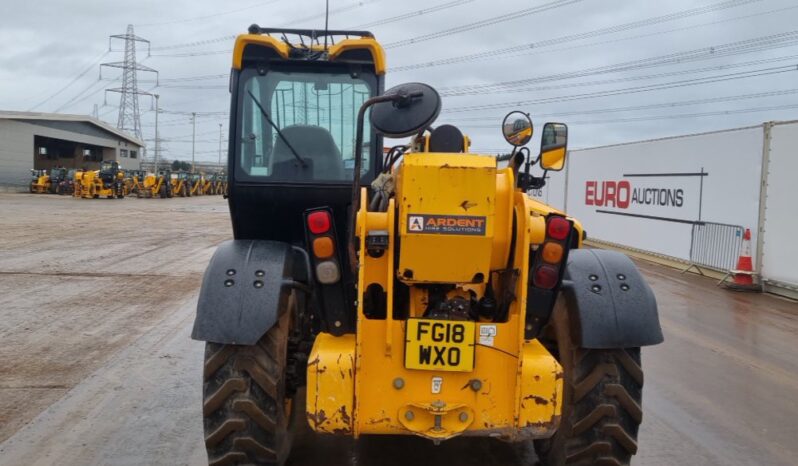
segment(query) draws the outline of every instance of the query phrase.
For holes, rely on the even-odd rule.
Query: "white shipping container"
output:
[[[689,261],[693,226],[705,223],[736,225],[752,232],[751,250],[755,271],[760,274],[770,291],[796,297],[798,293],[798,243],[794,238],[798,225],[798,121],[769,123],[751,127],[569,151],[564,171],[547,173],[545,188],[528,193],[534,198],[551,205],[580,220],[588,233],[588,238]],[[725,250],[732,263],[740,252],[732,250],[736,243],[728,238],[710,236],[708,255],[717,262],[718,251]],[[578,136],[571,132],[571,144],[578,143]],[[734,238],[735,230],[729,228],[728,232]],[[538,169],[533,174],[540,177],[542,171]]]
[[[739,225],[752,230],[755,236],[758,223],[763,134],[762,126],[730,130],[570,151],[566,180],[549,188],[554,192],[557,186],[567,185],[566,199],[567,213],[583,221],[588,237],[686,260],[690,259],[691,232],[693,224],[700,221]]]
[[[798,228],[798,121],[788,123],[775,123],[770,130],[770,135],[766,179],[766,196],[763,203],[765,207],[762,228],[762,259],[761,274],[769,281],[798,288],[798,243],[794,235]]]

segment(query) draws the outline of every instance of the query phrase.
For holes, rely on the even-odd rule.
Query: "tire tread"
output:
[[[643,381],[643,372],[640,362],[640,348],[606,350],[590,350],[571,348],[568,353],[573,367],[566,374],[566,396],[562,424],[553,438],[535,444],[543,466],[629,466],[632,455],[638,453],[637,434],[642,418],[641,400]]]
[[[227,345],[207,343],[203,374],[205,442],[209,465],[250,464],[273,466],[283,465],[288,451],[288,416],[283,408],[286,354],[289,319],[286,312],[278,323],[254,345]]]

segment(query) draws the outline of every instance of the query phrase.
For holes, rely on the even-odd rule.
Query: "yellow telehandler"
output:
[[[213,194],[218,195],[225,195],[227,191],[227,174],[223,173],[218,173],[214,175],[214,181]]]
[[[32,178],[29,185],[29,189],[30,193],[35,193],[40,194],[44,193],[49,192],[51,186],[50,177],[46,170],[42,169],[31,169],[31,174]]]
[[[182,197],[190,197],[192,194],[191,176],[188,172],[171,173],[171,191],[175,196]]]
[[[80,171],[75,174],[75,190],[76,196],[88,199],[104,197],[110,199],[117,198],[121,199],[125,196],[124,173],[120,168],[118,162],[114,161],[103,161],[100,165],[100,169],[96,170]]]
[[[147,175],[146,171],[140,170],[133,170],[126,172],[127,177],[125,182],[129,184],[128,189],[129,193],[138,197],[142,197],[140,195],[144,190],[144,181]]]
[[[141,184],[142,188],[137,192],[137,197],[144,198],[153,198],[157,197],[162,198],[169,198],[173,197],[171,179],[171,172],[167,170],[162,170],[157,173],[146,173]]]
[[[526,147],[533,135],[533,121],[523,112],[511,112],[497,128],[514,149],[502,158],[470,151],[470,139],[453,125],[435,123],[443,104],[436,90],[422,83],[410,83],[384,90],[386,66],[383,49],[370,32],[260,28],[255,24],[235,41],[232,61],[228,199],[234,238],[219,245],[204,275],[192,337],[206,342],[203,381],[203,423],[209,464],[284,465],[291,452],[291,420],[302,417],[317,434],[356,437],[367,435],[415,435],[437,443],[459,436],[487,437],[514,442],[532,442],[543,466],[628,465],[637,448],[643,380],[639,349],[663,341],[654,295],[630,259],[617,252],[581,248],[586,234],[579,221],[526,195],[545,184],[545,172],[563,169],[567,150],[568,128],[562,123],[545,123],[538,155]],[[409,138],[383,156],[384,138]]]
[[[196,173],[190,175],[190,188],[191,188],[190,192],[192,196],[198,196],[203,194],[204,179],[203,175]]]
[[[207,175],[203,174],[201,178],[202,187],[201,192],[202,195],[209,195],[214,194],[214,186],[213,175]]]

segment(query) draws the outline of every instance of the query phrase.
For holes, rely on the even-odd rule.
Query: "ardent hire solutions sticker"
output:
[[[480,216],[444,215],[418,214],[408,214],[408,233],[439,234],[473,235],[482,236],[486,235],[486,217]]]

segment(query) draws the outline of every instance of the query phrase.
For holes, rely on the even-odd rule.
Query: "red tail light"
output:
[[[547,227],[547,231],[549,236],[554,239],[562,241],[566,239],[569,235],[571,226],[569,222],[565,219],[561,217],[557,216],[553,216],[549,218]]]
[[[557,267],[546,265],[541,265],[534,271],[533,278],[533,282],[536,287],[547,289],[551,289],[555,287],[559,280],[559,271]]]
[[[325,211],[318,211],[310,213],[307,217],[307,221],[309,230],[315,235],[321,234],[325,233],[330,230],[331,226],[331,220],[329,212]]]

